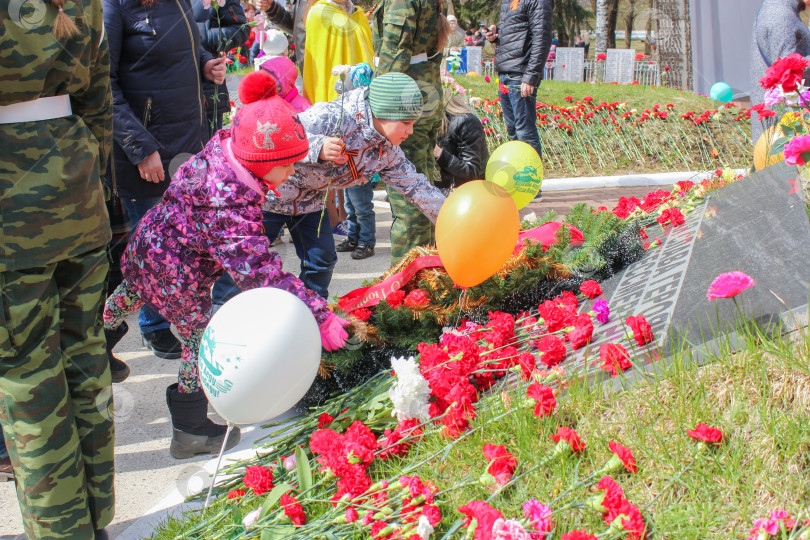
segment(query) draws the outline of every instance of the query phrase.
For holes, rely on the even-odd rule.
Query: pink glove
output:
[[[348,336],[347,332],[343,328],[349,326],[349,322],[332,313],[328,317],[319,327],[323,348],[327,351],[333,351],[343,347]]]

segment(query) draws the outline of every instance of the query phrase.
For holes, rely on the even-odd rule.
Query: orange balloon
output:
[[[784,152],[777,155],[769,155],[772,147],[777,139],[786,137],[779,125],[770,127],[762,133],[755,146],[754,153],[754,159],[755,169],[759,171],[769,166],[780,162],[784,160]]]
[[[454,282],[463,287],[470,287],[480,284],[499,270],[512,254],[518,239],[520,221],[516,204],[508,192],[499,185],[481,180],[466,182],[450,194],[440,210],[436,224],[436,243],[443,265]]]

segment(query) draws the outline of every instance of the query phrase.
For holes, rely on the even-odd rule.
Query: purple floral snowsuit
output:
[[[137,310],[144,302],[175,324],[183,344],[182,363],[179,377],[180,393],[200,390],[197,372],[198,339],[211,318],[211,286],[226,270],[242,290],[259,287],[276,287],[294,294],[306,303],[320,325],[331,314],[323,298],[311,291],[295,276],[283,271],[279,255],[271,250],[270,242],[263,232],[261,207],[269,188],[234,160],[229,150],[231,132],[221,129],[202,151],[182,165],[174,176],[160,203],[144,216],[133,233],[122,260],[124,281],[106,302],[104,314],[105,328],[116,328],[127,314]]]

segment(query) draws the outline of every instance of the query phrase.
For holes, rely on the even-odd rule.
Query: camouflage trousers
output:
[[[396,264],[412,247],[435,244],[435,235],[434,224],[398,192],[387,186],[388,199],[393,216],[393,220],[390,233],[391,243],[391,265]],[[413,163],[418,172],[427,176],[428,181],[433,184],[436,173],[435,160],[433,155],[437,134],[442,122],[443,108],[441,108],[432,115],[418,120],[414,125],[414,132],[400,145],[406,158]]]
[[[108,266],[105,248],[100,248],[46,266],[0,273],[0,417],[17,482],[17,494],[27,536],[32,539],[93,539],[95,530],[109,525],[114,513],[114,435],[111,379],[100,316]]]
[[[183,393],[190,393],[202,390],[198,369],[198,356],[203,329],[191,328],[175,322],[182,346],[181,361],[178,378],[178,392]],[[137,292],[132,289],[124,279],[106,301],[103,314],[104,328],[114,330],[119,326],[126,316],[139,310],[145,303]]]

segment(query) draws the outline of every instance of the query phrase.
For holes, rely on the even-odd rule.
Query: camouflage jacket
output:
[[[345,101],[340,97],[333,102],[319,102],[298,116],[306,131],[310,145],[307,157],[295,164],[295,173],[277,189],[281,197],[269,195],[268,202],[263,206],[263,210],[286,215],[297,215],[321,211],[324,205],[324,192],[329,184],[337,190],[368,182],[377,173],[388,186],[399,192],[434,222],[445,198],[441,191],[430,184],[425,176],[418,173],[413,164],[407,160],[401,148],[393,145],[373,128],[370,106],[365,98],[365,87],[345,93]],[[354,179],[349,164],[333,166],[318,159],[325,137],[340,136],[349,152],[356,151],[357,155],[352,157],[359,177]],[[341,122],[341,105],[345,110]],[[337,128],[339,122],[340,126],[339,135]]]
[[[374,11],[372,25],[374,50],[379,59],[376,75],[394,72],[405,73],[420,81],[417,73],[419,64],[411,64],[411,57],[423,53],[433,60],[432,64],[440,62],[441,56],[438,44],[439,34],[439,14],[436,0],[383,0]]]
[[[0,124],[0,272],[37,267],[80,254],[106,244],[111,236],[100,176],[107,161],[112,131],[112,107],[109,79],[109,52],[103,29],[101,0],[79,3],[73,0],[65,0],[64,10],[77,24],[81,35],[58,42],[53,33],[53,24],[57,10],[48,3],[23,3],[12,0],[0,0],[0,46],[5,60],[0,65],[0,105],[4,106],[59,95],[70,95],[73,115],[46,121]]]

